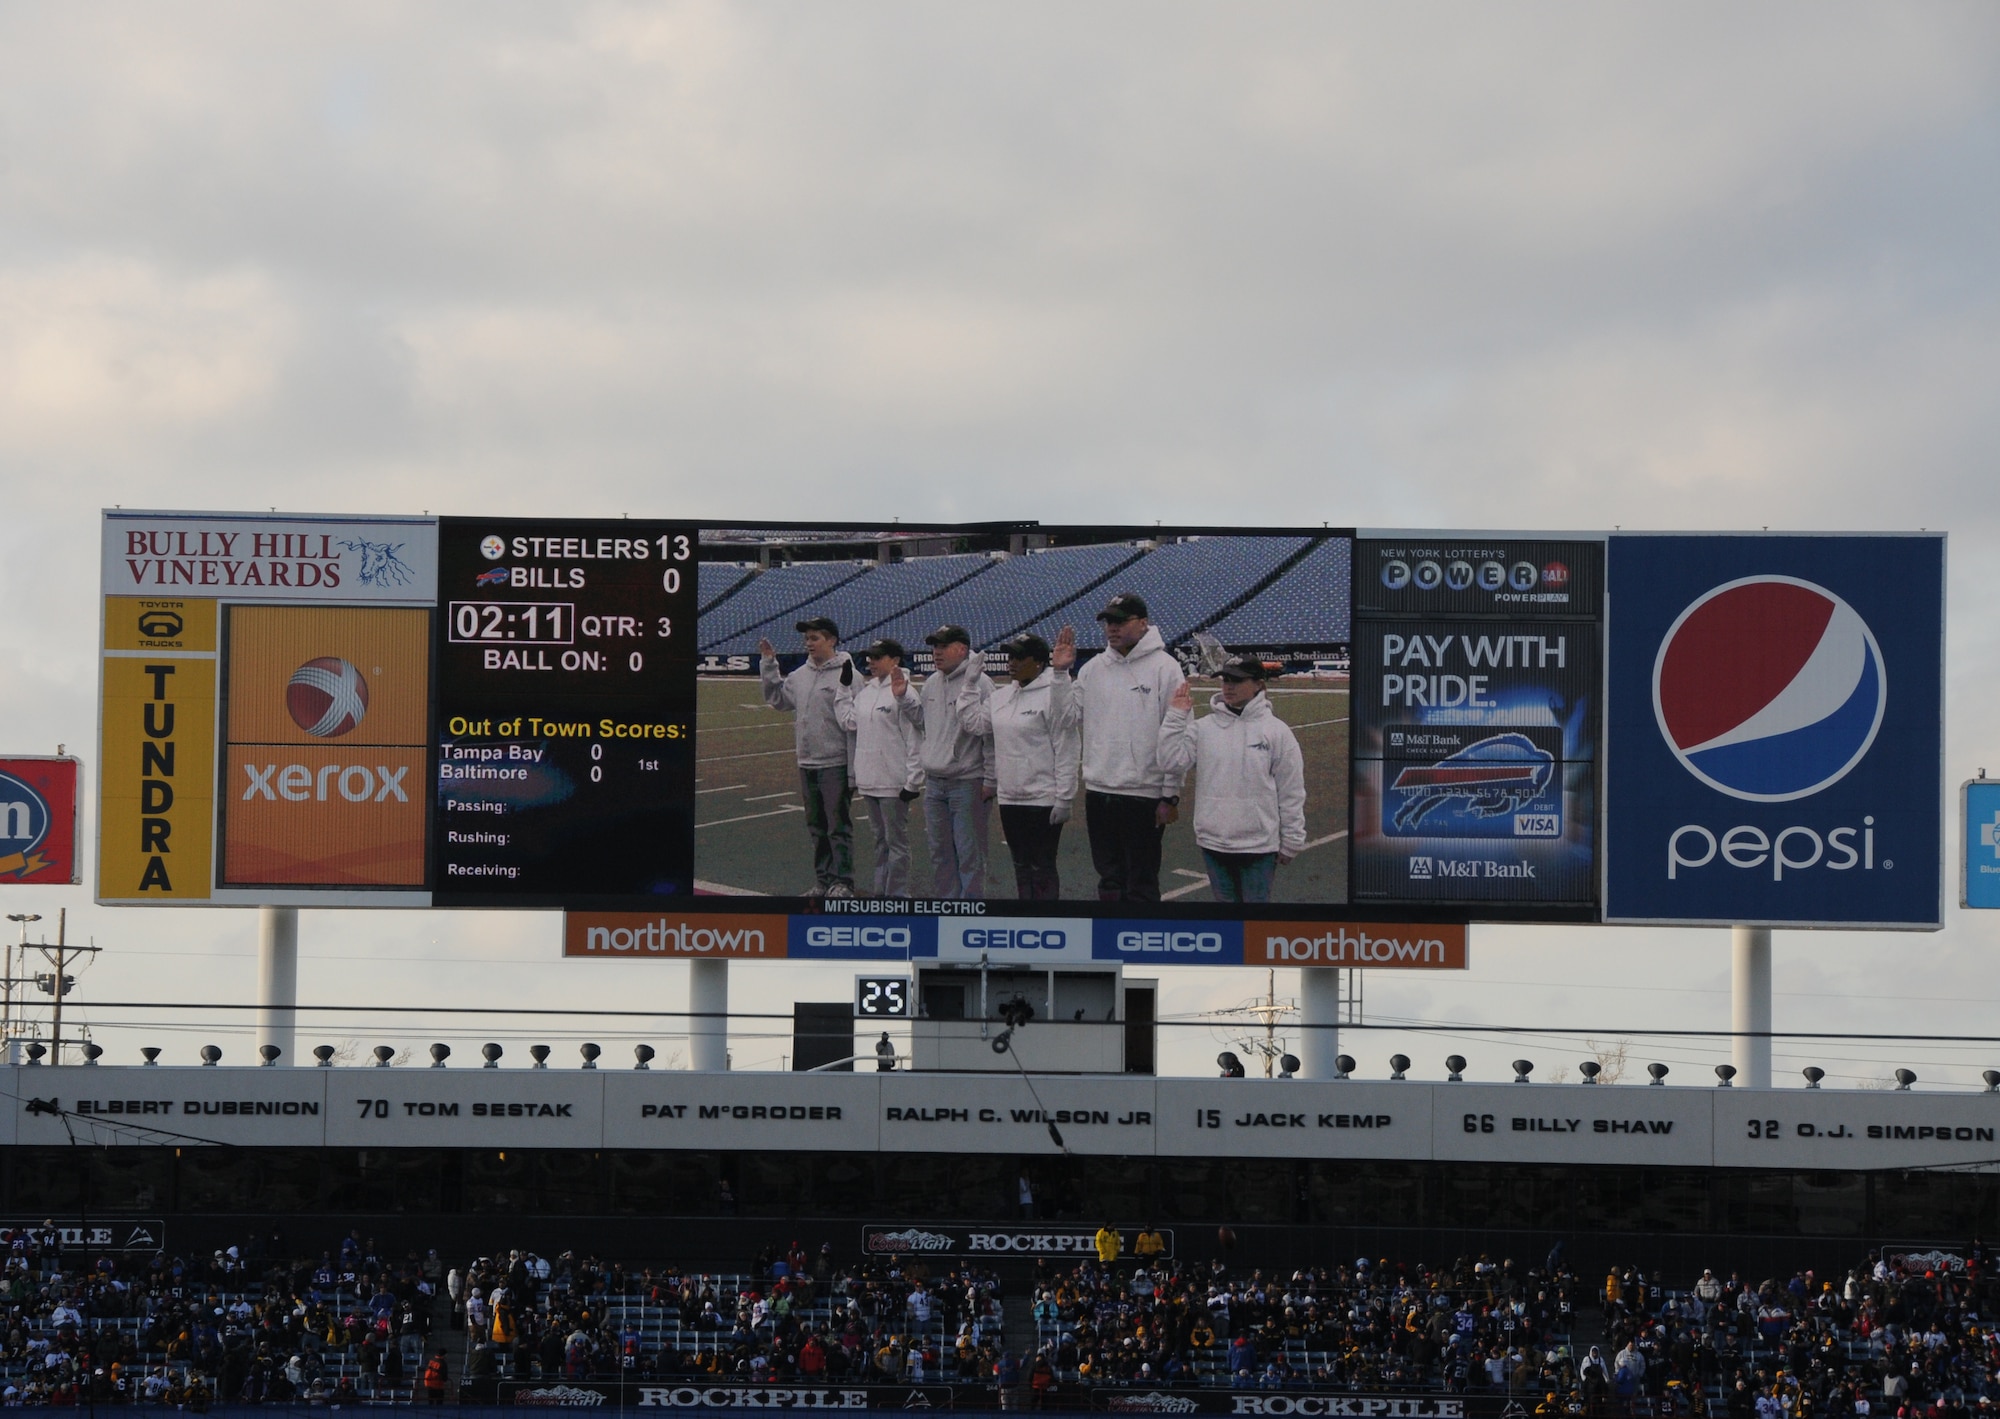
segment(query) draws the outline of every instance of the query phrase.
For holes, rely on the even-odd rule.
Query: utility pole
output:
[[[55,958],[55,979],[53,983],[54,1001],[52,1035],[52,1064],[61,1064],[62,1036],[62,1007],[67,985],[64,969],[66,949],[66,908],[59,910],[58,940]]]
[[[6,947],[6,965],[4,981],[4,998],[0,998],[0,1050],[13,1038],[14,1022],[12,1009],[16,967],[16,944],[10,941]],[[19,924],[19,959],[24,963],[27,944],[26,936],[28,923],[42,920],[39,913],[12,913],[7,916],[8,920]]]
[[[34,945],[54,967],[53,977],[47,978],[45,987],[54,998],[52,1034],[51,1064],[60,1064],[62,1060],[62,1017],[63,1001],[72,982],[66,971],[68,961],[73,955],[94,954],[102,949],[93,945],[71,948],[66,944],[66,908],[59,912],[58,941],[52,946],[45,942]]]

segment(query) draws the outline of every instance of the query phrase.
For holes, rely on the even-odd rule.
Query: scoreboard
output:
[[[439,614],[432,900],[442,906],[590,906],[692,894],[695,528],[668,521],[551,521],[444,518],[439,523]]]
[[[1113,525],[699,522],[689,519],[378,516],[111,509],[102,513],[96,900],[108,904],[565,909],[580,954],[871,960],[1069,960],[1463,967],[1440,932],[1468,921],[1748,923],[1935,930],[1941,918],[1943,541],[1935,535],[1650,537]],[[950,775],[925,783],[906,761],[918,734],[932,763],[991,763],[995,796],[1042,791],[1020,755],[937,713],[936,692],[1005,695],[1015,717],[1036,712],[1007,682],[1041,657],[1054,684],[1066,669],[1096,761],[1189,795],[1152,871],[1102,892],[1088,866],[1089,802],[1067,824],[1001,824],[977,901],[960,900],[953,874],[877,872],[898,813],[931,816],[954,800]],[[1286,771],[1269,798],[1268,861],[1228,895],[1196,841],[1216,752],[1211,684],[1263,699]],[[0,878],[34,858],[43,818],[25,791],[1,798]],[[856,1013],[888,1019],[921,1003],[890,977],[870,978]],[[1133,630],[1165,641],[1167,657],[1117,660]],[[1201,687],[1187,719],[1169,710],[1191,679]],[[1908,575],[1854,579],[1861,562]],[[1148,704],[1113,708],[1127,682]]]
[[[107,772],[99,803],[98,900],[140,904],[643,909],[689,898],[694,892],[694,740],[699,548],[696,526],[676,520],[364,517],[116,511],[103,514],[102,753]]]

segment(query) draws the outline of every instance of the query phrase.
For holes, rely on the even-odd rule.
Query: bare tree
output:
[[[1545,1082],[1560,1084],[1568,1080],[1570,1073],[1570,1067],[1566,1064],[1552,1065],[1544,1070],[1543,1077]]]
[[[1619,1040],[1603,1044],[1591,1038],[1587,1043],[1600,1067],[1599,1082],[1605,1084],[1615,1084],[1622,1078],[1628,1067],[1630,1047],[1629,1041]]]

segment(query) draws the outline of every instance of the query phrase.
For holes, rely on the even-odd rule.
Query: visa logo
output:
[[[1561,835],[1560,815],[1554,813],[1521,813],[1514,816],[1514,835],[1518,837],[1556,837]]]

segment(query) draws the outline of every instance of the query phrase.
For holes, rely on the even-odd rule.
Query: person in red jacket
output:
[[[797,1358],[797,1368],[802,1378],[808,1381],[816,1382],[823,1378],[826,1369],[827,1359],[825,1348],[818,1335],[814,1334],[802,1345]]]

